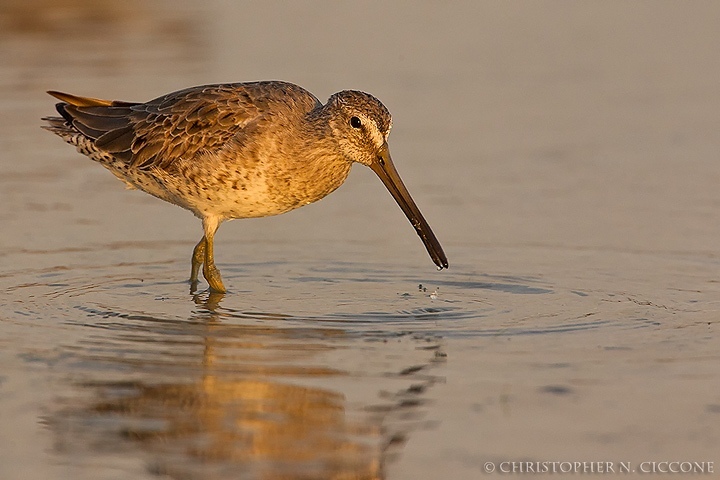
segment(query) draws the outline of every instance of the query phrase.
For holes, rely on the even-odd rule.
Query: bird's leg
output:
[[[213,242],[213,237],[211,236],[206,239],[205,258],[203,265],[203,274],[210,287],[210,291],[217,293],[225,293],[226,290],[223,284],[219,270],[216,266],[214,261]]]
[[[204,235],[194,248],[191,261],[191,274],[190,279],[191,289],[191,293],[197,289],[199,269],[203,263],[205,254],[206,239]]]
[[[219,225],[219,220],[215,217],[207,217],[203,219],[203,225],[205,232],[205,242],[203,268],[203,274],[210,287],[210,291],[217,293],[225,293],[226,291],[221,278],[220,273],[215,265],[214,258],[214,235]]]

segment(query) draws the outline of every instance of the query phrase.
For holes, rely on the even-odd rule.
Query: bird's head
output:
[[[330,118],[330,125],[333,136],[338,142],[341,152],[348,160],[370,166],[377,160],[382,150],[387,148],[387,140],[392,124],[392,118],[386,107],[377,99],[371,95],[359,91],[345,90],[332,95],[328,101],[328,105],[334,113]]]

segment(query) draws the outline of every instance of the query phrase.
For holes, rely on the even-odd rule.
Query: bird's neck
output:
[[[307,197],[305,201],[309,203],[319,200],[339,187],[346,179],[350,171],[352,163],[342,153],[338,142],[333,134],[331,105],[326,104],[317,106],[305,116],[300,128],[302,148],[296,150],[302,153],[302,158],[297,158],[293,165],[297,170],[293,175],[296,182],[302,182],[302,190]]]
[[[349,174],[352,162],[343,156],[327,121],[314,117],[309,119],[300,129],[301,135],[297,136],[291,148],[282,155],[293,159],[282,163],[276,167],[283,171],[275,172],[274,177],[284,179],[285,188],[276,192],[291,209],[314,202],[324,197],[342,185]]]

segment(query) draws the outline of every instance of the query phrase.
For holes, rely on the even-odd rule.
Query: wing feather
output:
[[[242,133],[250,123],[256,124],[263,115],[272,114],[274,108],[282,108],[303,115],[321,103],[314,96],[300,87],[285,82],[257,82],[251,83],[209,85],[189,88],[165,95],[145,103],[112,101],[76,96],[59,92],[48,92],[63,102],[56,106],[61,115],[75,128],[94,141],[97,148],[112,154],[136,168],[145,169],[155,168],[168,169],[180,158],[191,159],[204,152],[217,152],[233,141],[242,140]]]

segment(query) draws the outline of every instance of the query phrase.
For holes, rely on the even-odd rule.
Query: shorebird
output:
[[[55,105],[60,117],[46,117],[44,128],[56,134],[83,154],[102,165],[128,186],[189,210],[202,220],[204,235],[193,249],[190,274],[191,291],[196,291],[200,266],[211,292],[225,293],[226,289],[214,260],[214,236],[220,224],[226,220],[277,215],[317,201],[338,188],[346,179],[354,162],[369,166],[385,185],[417,232],[438,269],[447,268],[448,262],[440,244],[409,193],[392,162],[387,141],[392,122],[390,113],[378,99],[364,92],[348,90],[334,93],[324,105],[309,91],[281,80],[197,86],[167,94],[145,103],[105,100],[52,91],[47,92],[61,102]]]

